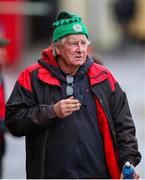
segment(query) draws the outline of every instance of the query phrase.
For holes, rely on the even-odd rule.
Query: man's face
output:
[[[79,34],[77,35],[70,35],[66,37],[65,38],[64,44],[58,47],[57,51],[58,56],[59,54],[60,60],[64,62],[64,64],[74,67],[78,67],[85,63],[86,59],[88,46],[89,42],[85,35]]]

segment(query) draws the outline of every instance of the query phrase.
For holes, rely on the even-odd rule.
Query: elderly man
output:
[[[139,152],[135,134],[135,129],[125,94],[120,87],[118,83],[108,69],[93,62],[92,58],[88,56],[87,52],[89,43],[88,36],[88,30],[81,20],[80,16],[72,15],[66,12],[60,12],[56,20],[53,24],[54,28],[53,35],[53,44],[42,52],[42,58],[35,64],[25,69],[19,76],[12,93],[7,103],[6,116],[6,124],[11,133],[16,136],[26,136],[26,166],[27,178],[120,178],[122,169],[126,161],[129,161],[134,167],[140,162],[141,156]],[[138,179],[138,174],[134,172],[134,177]]]

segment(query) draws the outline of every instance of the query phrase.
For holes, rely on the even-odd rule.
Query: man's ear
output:
[[[56,51],[57,55],[60,55],[61,54],[60,47],[58,44],[56,47]]]

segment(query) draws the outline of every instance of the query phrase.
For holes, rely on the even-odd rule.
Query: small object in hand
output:
[[[129,163],[131,162],[126,162],[123,168],[123,179],[133,179],[134,173],[134,167]]]

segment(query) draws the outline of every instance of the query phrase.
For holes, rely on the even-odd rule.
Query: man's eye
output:
[[[86,42],[82,42],[83,46],[84,45],[88,44]]]
[[[76,45],[78,43],[76,42],[72,42],[72,45]]]

